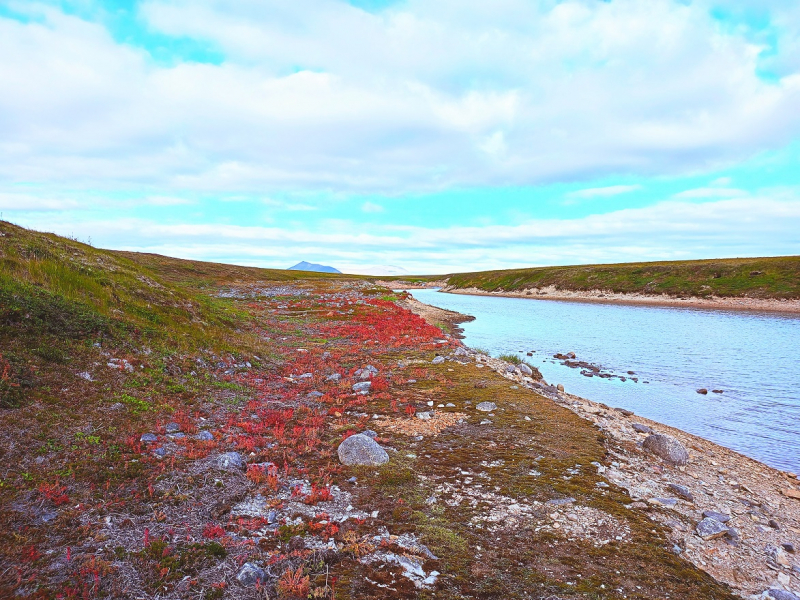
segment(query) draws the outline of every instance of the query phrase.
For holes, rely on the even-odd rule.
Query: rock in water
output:
[[[668,462],[674,465],[686,465],[690,456],[682,444],[672,437],[660,434],[652,434],[645,439],[643,443],[643,447]]]
[[[245,462],[241,454],[237,452],[227,452],[219,455],[217,459],[218,468],[225,470],[230,470],[243,469],[245,465]]]
[[[265,571],[253,563],[248,562],[243,564],[236,576],[237,580],[244,586],[253,586],[257,583],[262,583],[266,581],[267,576]]]
[[[698,535],[705,540],[709,540],[721,537],[728,533],[728,527],[721,523],[715,519],[706,516],[697,526],[696,529]]]
[[[708,390],[705,388],[701,388],[696,390],[697,393],[702,395],[706,395],[708,394]]]
[[[374,466],[381,465],[389,461],[389,457],[385,450],[379,445],[372,438],[362,434],[355,434],[344,440],[339,446],[337,451],[340,461],[346,465],[361,465]]]

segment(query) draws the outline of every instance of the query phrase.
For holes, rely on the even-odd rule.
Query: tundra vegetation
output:
[[[705,260],[649,262],[602,265],[586,265],[500,270],[462,273],[431,277],[415,277],[413,283],[419,284],[428,281],[443,281],[450,287],[458,289],[474,288],[488,292],[518,292],[530,289],[552,288],[565,291],[582,292],[598,290],[616,293],[632,293],[681,297],[742,297],[783,300],[800,299],[800,256],[783,257],[721,259]],[[402,280],[413,282],[408,277]]]
[[[452,359],[433,364],[434,356],[454,357],[460,343],[401,306],[403,298],[362,278],[245,268],[97,249],[73,240],[34,232],[0,221],[0,596],[7,598],[637,598],[730,599],[730,591],[674,553],[662,527],[628,506],[631,501],[624,489],[606,484],[595,465],[608,463],[606,438],[594,425],[541,396],[512,385],[498,374]],[[376,467],[344,466],[336,449],[350,435],[369,431],[389,453],[389,462]],[[591,529],[560,530],[549,515],[570,501],[594,524]],[[480,402],[496,403],[494,413],[475,413]],[[371,381],[367,393],[353,393],[353,384]]]

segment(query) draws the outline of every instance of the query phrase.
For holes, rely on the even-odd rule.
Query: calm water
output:
[[[800,471],[800,315],[740,312],[686,308],[635,306],[446,294],[431,290],[411,290],[412,295],[422,302],[476,316],[476,321],[462,324],[468,345],[488,350],[492,355],[535,350],[533,357],[522,356],[540,369],[548,383],[563,383],[568,392],[642,415],[701,436],[779,468]],[[585,377],[578,371],[552,359],[552,354],[574,352],[579,360],[588,361],[623,377],[633,370],[640,382]],[[697,388],[708,388],[707,397],[696,393]],[[711,394],[712,389],[724,389],[724,394]]]

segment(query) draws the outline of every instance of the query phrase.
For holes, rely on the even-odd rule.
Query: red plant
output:
[[[329,486],[325,486],[320,488],[315,485],[317,484],[312,484],[312,488],[311,492],[303,497],[302,502],[308,505],[315,505],[319,502],[324,501],[330,501],[334,499]]]
[[[38,488],[40,493],[48,500],[52,502],[57,506],[68,503],[69,499],[65,492],[67,487],[61,486],[57,482],[52,484],[42,483]]]
[[[303,576],[303,569],[301,565],[296,571],[289,570],[285,571],[278,581],[277,584],[278,593],[284,596],[304,598],[308,596],[310,589],[310,576]]]
[[[416,412],[416,407],[415,407],[411,404],[407,404],[405,410],[406,414],[410,415],[408,416],[413,416]]]
[[[207,524],[204,529],[203,533],[203,537],[211,539],[216,539],[221,538],[225,536],[225,531],[223,527],[218,524]]]

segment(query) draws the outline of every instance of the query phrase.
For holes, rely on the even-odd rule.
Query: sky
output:
[[[26,1],[0,0],[0,211],[3,219],[34,229],[68,235],[100,247],[151,252],[193,259],[282,268],[303,260],[331,265],[347,272],[377,272],[389,266],[420,274],[545,265],[800,254],[800,4],[794,0],[352,0],[80,0]]]

